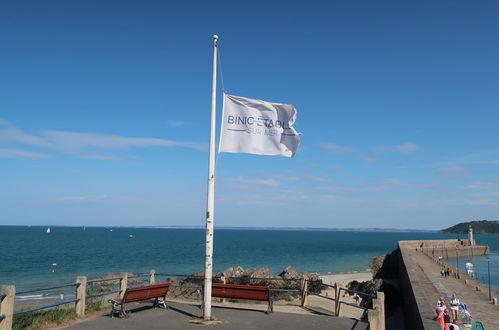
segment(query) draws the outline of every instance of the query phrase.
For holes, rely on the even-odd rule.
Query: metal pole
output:
[[[489,297],[489,301],[492,301],[491,292],[490,274],[490,258],[487,259],[488,269],[488,285]]]
[[[458,251],[456,248],[456,264],[457,272],[456,276],[459,280],[460,277],[459,268],[459,260]]]
[[[203,304],[203,316],[204,320],[211,320],[212,274],[212,272],[214,221],[214,204],[215,182],[215,144],[216,112],[216,84],[217,62],[217,47],[218,35],[213,36],[214,41],[213,60],[212,85],[211,118],[210,131],[209,160],[208,180],[207,199],[206,226],[206,238],[205,261],[205,266]]]

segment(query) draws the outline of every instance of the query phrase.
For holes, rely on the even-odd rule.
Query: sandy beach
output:
[[[325,284],[333,285],[334,283],[338,283],[341,287],[345,287],[348,283],[355,280],[359,282],[371,280],[373,275],[369,272],[359,272],[357,273],[346,273],[334,274],[320,275],[320,279],[321,278]]]
[[[320,276],[324,283],[330,285],[337,283],[341,288],[345,288],[349,282],[356,280],[360,282],[367,281],[372,279],[372,274],[369,272],[360,272],[356,273],[345,273],[321,275]],[[324,311],[324,310],[334,314],[334,302],[316,296],[310,295],[308,299],[308,308],[319,308]],[[342,308],[342,315],[348,317],[355,319],[359,319],[362,318],[364,311],[356,308],[344,305]],[[335,293],[333,288],[329,287],[321,292],[322,295],[330,297],[334,297]],[[344,300],[350,303],[354,303],[353,297],[345,297]]]

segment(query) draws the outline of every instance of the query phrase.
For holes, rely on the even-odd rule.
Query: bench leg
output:
[[[120,314],[120,311],[116,308],[118,305],[118,303],[114,300],[107,300],[109,301],[107,302],[112,304],[112,309],[109,314],[109,315],[113,319],[115,314]]]
[[[168,309],[169,308],[167,304],[166,305],[166,301],[165,299],[161,299],[161,300],[158,298],[157,297],[153,305],[154,308],[160,307],[166,309]]]
[[[121,303],[121,310],[119,312],[119,317],[122,318],[127,318],[129,317],[129,313],[130,312],[126,311],[125,306],[124,299]]]

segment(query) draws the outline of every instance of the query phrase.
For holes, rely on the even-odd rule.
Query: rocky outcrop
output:
[[[352,281],[347,285],[348,289],[375,295],[377,291],[381,291],[385,293],[385,305],[387,314],[394,312],[401,303],[400,299],[401,295],[398,269],[399,251],[396,250],[389,254],[373,257],[369,266],[373,275],[373,280],[362,282]],[[369,307],[372,303],[371,299],[363,299],[361,304],[365,307]]]
[[[232,266],[219,273],[213,275],[213,283],[219,283],[223,281],[228,284],[255,285],[268,286],[272,289],[279,289],[302,290],[302,278],[310,280],[308,290],[315,293],[320,293],[322,286],[322,281],[317,274],[304,273],[300,274],[291,266],[286,267],[279,275],[274,275],[267,267],[259,268],[254,268],[245,270],[240,266]],[[169,294],[174,297],[193,298],[199,297],[201,293],[200,288],[203,284],[204,278],[204,272],[200,271],[188,276],[183,280],[172,278],[168,279],[173,285],[170,287]],[[276,299],[287,300],[292,300],[300,297],[301,293],[297,292],[275,292]]]
[[[225,270],[221,272],[216,275],[218,277],[223,277],[227,278],[234,277],[239,277],[243,275],[244,271],[244,269],[240,266],[232,266],[234,267],[230,267]]]

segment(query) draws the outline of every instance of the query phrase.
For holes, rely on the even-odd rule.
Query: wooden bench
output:
[[[273,305],[274,297],[271,293],[271,291],[268,286],[239,285],[216,283],[212,283],[212,297],[232,299],[254,300],[257,301],[268,301],[268,308],[266,314],[273,312]]]
[[[109,315],[113,318],[116,313],[120,317],[128,317],[128,312],[125,308],[125,304],[134,302],[138,302],[150,300],[154,299],[153,307],[158,307],[160,306],[166,309],[168,306],[166,305],[165,298],[169,288],[170,283],[159,283],[161,284],[149,285],[145,286],[128,288],[125,292],[123,298],[111,299],[107,301],[112,304],[112,309]]]

